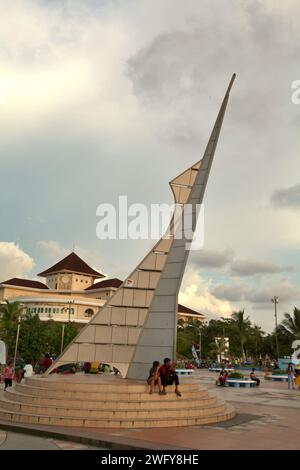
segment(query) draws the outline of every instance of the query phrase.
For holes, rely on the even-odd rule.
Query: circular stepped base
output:
[[[39,424],[58,426],[70,426],[92,428],[138,428],[184,426],[214,423],[234,418],[235,412],[233,408],[213,395],[209,395],[207,389],[191,378],[182,379],[180,386],[182,397],[175,396],[174,387],[167,387],[167,396],[161,396],[156,392],[150,395],[148,390],[148,386],[143,382],[121,379],[117,377],[95,376],[78,375],[74,376],[51,376],[47,378],[33,377],[26,380],[26,384],[19,384],[0,395],[0,419],[16,423]]]

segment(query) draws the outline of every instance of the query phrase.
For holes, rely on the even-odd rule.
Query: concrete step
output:
[[[143,382],[106,377],[85,377],[85,375],[74,377],[54,376],[47,379],[39,377],[34,377],[27,380],[25,384],[17,384],[7,391],[0,394],[0,420],[31,425],[43,425],[86,428],[140,428],[186,426],[213,423],[230,419],[235,415],[234,409],[215,396],[215,392],[209,394],[207,389],[201,386],[199,381],[188,378],[180,381],[180,387],[183,397],[177,397],[174,393],[174,387],[167,387],[167,396],[162,396],[157,393],[149,394],[149,387]]]
[[[0,398],[0,408],[17,413],[32,414],[38,416],[54,416],[75,418],[79,418],[83,421],[86,419],[115,419],[119,420],[128,419],[154,419],[159,420],[163,418],[177,418],[206,416],[210,416],[224,411],[225,407],[224,402],[218,401],[210,404],[208,399],[200,404],[198,402],[194,403],[182,402],[178,397],[177,409],[173,408],[169,409],[167,404],[163,407],[151,409],[132,410],[122,409],[113,410],[109,409],[87,409],[83,410],[80,406],[80,402],[78,402],[76,407],[64,406],[55,407],[42,405],[18,403],[7,399],[7,393],[4,398]]]
[[[28,395],[51,398],[79,399],[84,401],[91,400],[98,400],[102,402],[109,401],[161,401],[161,396],[156,393],[150,395],[145,386],[143,392],[122,392],[124,391],[116,392],[108,392],[104,386],[98,385],[98,391],[82,391],[58,389],[42,387],[38,387],[25,384],[21,384],[15,383],[15,390],[20,393]],[[192,400],[208,396],[208,392],[206,388],[202,387],[201,388],[198,383],[198,388],[192,390],[180,388],[185,397]],[[172,399],[174,394],[172,390],[164,397],[166,401]],[[169,387],[170,391],[175,388]]]
[[[216,401],[216,397],[211,394],[203,396],[201,392],[197,398],[192,400],[183,392],[182,397],[177,397],[174,392],[170,391],[167,396],[160,396],[157,394],[150,395],[153,399],[131,401],[121,400],[115,401],[109,400],[105,401],[95,400],[80,400],[80,408],[86,410],[90,409],[95,410],[99,409],[116,410],[136,410],[161,409],[162,402],[166,405],[168,409],[177,409],[179,404],[182,407],[188,407],[195,402],[200,406],[204,406],[210,404],[214,404]],[[4,397],[13,402],[38,405],[60,407],[77,407],[79,402],[78,400],[74,399],[56,398],[25,394],[19,392],[12,388],[10,388],[5,393]]]
[[[97,381],[89,379],[85,376],[70,378],[64,380],[57,377],[58,381],[53,378],[45,378],[41,376],[35,376],[26,379],[26,385],[40,388],[60,390],[62,391],[93,392],[98,392],[100,387],[104,392],[115,393],[144,393],[149,391],[149,387],[145,381],[130,381],[122,379],[113,379],[109,380],[109,378],[99,376]],[[195,391],[199,389],[200,382],[189,377],[180,379],[180,387],[182,391]]]
[[[230,405],[222,403],[224,409],[213,415],[207,416],[188,416],[180,417],[173,413],[172,418],[166,417],[158,419],[144,418],[126,418],[116,419],[112,417],[108,418],[77,418],[65,416],[53,416],[39,415],[28,413],[9,411],[0,407],[0,419],[11,422],[19,423],[36,424],[49,425],[56,426],[96,428],[135,428],[170,427],[200,425],[219,422],[231,419],[235,416],[234,408]]]

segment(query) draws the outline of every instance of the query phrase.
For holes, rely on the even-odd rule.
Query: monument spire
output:
[[[174,215],[170,223],[169,236],[160,239],[114,294],[58,358],[45,375],[49,374],[51,370],[65,363],[99,361],[110,364],[118,369],[124,378],[146,378],[148,371],[154,360],[161,360],[165,357],[176,358],[177,299],[180,286],[189,254],[184,227],[181,227],[182,233],[174,237]],[[230,90],[235,78],[235,73],[231,79],[202,159],[190,167],[170,182],[176,205],[189,204],[193,215],[191,227],[194,232],[197,221],[197,205],[202,202],[228,101]]]

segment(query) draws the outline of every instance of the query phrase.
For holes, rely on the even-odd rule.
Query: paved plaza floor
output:
[[[93,450],[98,449],[90,446],[79,443],[57,439],[39,437],[21,433],[0,430],[0,451],[5,450]]]
[[[258,374],[262,379],[261,386],[253,388],[221,388],[215,386],[216,374],[207,370],[199,370],[193,374],[202,384],[207,386],[213,393],[219,394],[236,408],[237,414],[235,418],[229,421],[211,425],[174,428],[158,428],[125,430],[117,429],[90,429],[66,428],[43,426],[34,426],[35,430],[47,432],[52,431],[63,437],[65,441],[55,438],[43,438],[16,434],[6,430],[0,432],[0,450],[7,448],[45,448],[50,449],[75,448],[88,450],[92,446],[84,444],[89,439],[93,448],[97,447],[104,448],[106,442],[115,449],[133,448],[156,449],[183,449],[210,450],[214,449],[243,450],[260,449],[273,450],[300,450],[300,390],[288,390],[286,382],[272,382],[263,380],[262,374]],[[73,437],[78,440],[82,439],[82,443],[71,442]],[[24,424],[21,428],[30,430]]]
[[[13,432],[9,432],[0,430],[0,451],[3,450],[88,450],[93,448],[83,444],[60,440],[56,439],[37,437],[26,434]]]

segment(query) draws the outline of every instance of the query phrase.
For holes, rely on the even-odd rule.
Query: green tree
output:
[[[257,360],[262,353],[262,349],[263,343],[264,333],[261,328],[257,325],[253,325],[255,326],[251,326],[248,330],[248,344],[249,342],[248,350],[256,359]]]
[[[19,339],[18,352],[22,359],[26,362],[30,359],[34,364],[41,359],[45,353],[46,331],[46,326],[44,322],[40,320],[39,315],[34,315],[27,313],[25,317],[21,322]]]
[[[281,323],[281,328],[291,335],[293,339],[300,339],[300,310],[295,307],[294,306],[293,316],[287,313],[284,314],[285,318]]]
[[[240,344],[240,349],[243,360],[244,361],[246,360],[245,345],[248,337],[249,331],[251,324],[249,317],[245,318],[244,317],[244,310],[239,310],[241,311],[235,312],[231,315],[232,323],[236,329],[238,333]]]
[[[226,343],[226,339],[224,336],[220,336],[222,337],[215,338],[215,341],[211,343],[210,348],[210,354],[214,355],[212,356],[217,356],[219,361],[222,362],[222,357],[223,359],[225,355],[226,357],[227,350]]]
[[[187,328],[186,324],[185,323],[181,318],[179,321],[178,319],[177,330],[177,355],[180,357],[184,357],[190,359],[192,358],[192,344],[194,343],[195,337],[195,332],[192,330]]]
[[[8,355],[9,356],[13,355],[15,345],[18,320],[22,312],[22,308],[19,302],[10,302],[6,300],[4,305],[0,305],[0,336],[2,340],[6,343]]]
[[[20,331],[19,345],[18,350],[19,354],[25,361],[30,360],[34,363],[38,362],[47,353],[57,356],[61,353],[62,323],[57,323],[52,320],[46,321],[42,321],[37,314],[33,314],[27,313],[21,324]],[[70,322],[65,325],[64,336],[64,348],[71,342],[78,333],[79,328],[74,322]]]

